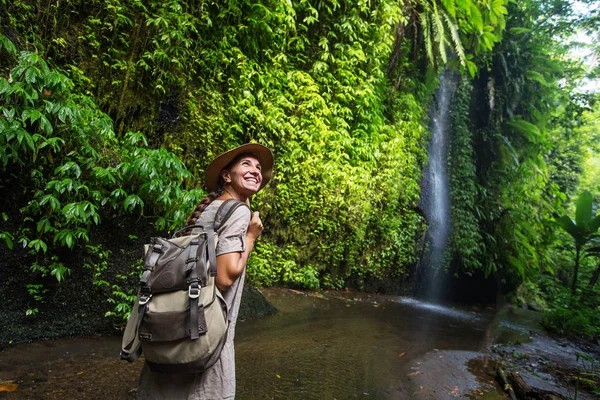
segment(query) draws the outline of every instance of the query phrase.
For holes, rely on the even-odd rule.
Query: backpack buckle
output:
[[[197,299],[200,295],[200,289],[197,284],[197,283],[190,285],[188,291],[189,298],[193,299]]]
[[[162,254],[163,244],[161,243],[155,243],[153,246],[153,251],[160,254],[161,252]]]
[[[140,296],[139,305],[143,305],[147,304],[150,300],[152,296],[152,294],[148,294],[150,295],[144,295]]]

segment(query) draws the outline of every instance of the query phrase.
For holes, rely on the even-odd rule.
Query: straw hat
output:
[[[254,143],[250,143],[241,145],[233,149],[223,153],[218,156],[210,163],[205,172],[205,186],[209,192],[215,191],[218,187],[221,171],[239,155],[246,153],[254,155],[260,163],[262,169],[261,173],[263,179],[261,183],[260,190],[264,187],[272,177],[274,160],[272,152],[265,146]]]

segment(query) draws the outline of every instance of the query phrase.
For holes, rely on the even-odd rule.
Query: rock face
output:
[[[255,319],[274,314],[277,310],[263,295],[259,289],[253,286],[247,284],[244,286],[238,319],[243,320],[248,320]]]

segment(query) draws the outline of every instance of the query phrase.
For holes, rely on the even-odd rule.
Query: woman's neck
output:
[[[247,201],[247,197],[237,193],[229,187],[226,187],[221,197],[221,198],[225,200],[228,199],[234,199],[239,201],[246,202]]]

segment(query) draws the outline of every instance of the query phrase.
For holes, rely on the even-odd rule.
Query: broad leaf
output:
[[[582,227],[587,226],[591,223],[592,215],[592,208],[593,198],[590,192],[587,191],[580,194],[576,202],[576,216],[575,221],[577,226]]]

